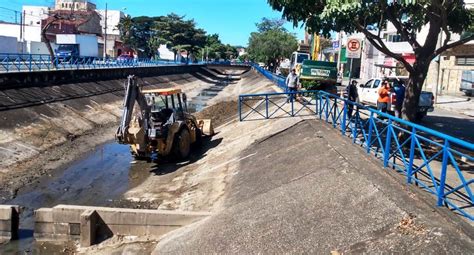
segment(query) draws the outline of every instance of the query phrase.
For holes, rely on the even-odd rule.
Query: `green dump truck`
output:
[[[300,74],[300,80],[302,87],[308,90],[321,90],[326,91],[332,93],[337,93],[337,87],[336,89],[337,79],[337,63],[324,61],[304,60],[301,67]]]

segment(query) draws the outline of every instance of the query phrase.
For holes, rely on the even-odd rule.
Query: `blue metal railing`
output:
[[[274,83],[279,87],[285,91],[287,90],[287,87],[285,83],[286,77],[281,76],[271,72],[259,66],[258,64],[253,63],[250,65]]]
[[[87,57],[62,59],[56,58],[51,59],[50,55],[44,54],[14,54],[0,53],[0,73],[5,72],[27,72],[38,71],[61,70],[86,69],[114,68],[127,67],[146,67],[170,65],[185,65],[202,64],[225,65],[249,66],[249,64],[241,63],[233,63],[229,61],[223,61],[207,62],[199,61],[195,63],[189,63],[170,60],[156,59],[146,59],[144,58],[127,60],[116,58]]]
[[[298,92],[290,92],[258,94],[251,94],[239,95],[239,99],[238,108],[240,121],[247,120],[251,120],[276,118],[289,117],[315,115],[318,111],[318,104],[316,103],[318,91],[305,91],[304,93]],[[257,117],[252,119],[253,115]]]
[[[132,67],[144,67],[170,65],[187,65],[188,63],[179,62],[169,60],[155,59],[157,60],[147,59],[134,59],[126,60],[114,58],[89,57],[61,59],[57,58],[51,59],[50,55],[42,54],[4,54],[0,53],[0,72],[25,72],[40,71],[74,69],[90,69],[109,68]],[[199,62],[197,63],[189,63],[190,64],[203,64],[203,62]]]
[[[428,128],[390,115],[326,92],[320,91],[310,91],[306,92],[291,92],[254,94],[240,95],[238,105],[240,121],[311,115],[325,121],[340,131],[342,135],[349,137],[352,142],[361,146],[370,154],[381,160],[385,168],[389,167],[404,175],[407,183],[413,183],[436,196],[438,206],[445,206],[474,221],[474,199],[472,191],[474,180],[474,144],[459,139]],[[287,101],[288,96],[302,94],[298,99]]]

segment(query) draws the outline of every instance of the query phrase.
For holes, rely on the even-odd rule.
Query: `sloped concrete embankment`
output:
[[[438,208],[425,201],[433,198],[415,187],[406,185],[405,180],[395,173],[383,169],[379,162],[374,160],[331,127],[317,120],[303,120],[299,118],[282,118],[272,120],[233,122],[221,128],[218,135],[222,140],[218,148],[208,152],[208,158],[216,158],[215,164],[193,170],[188,179],[198,178],[207,175],[224,180],[220,192],[223,198],[212,216],[200,222],[169,233],[163,237],[155,250],[155,254],[212,253],[236,254],[255,253],[328,253],[335,251],[346,253],[469,253],[474,247],[472,227],[444,208]],[[199,190],[200,183],[194,188]]]
[[[144,70],[139,69],[127,70],[120,73],[119,70],[98,70],[99,74],[87,74],[90,70],[65,71],[61,73],[53,72],[56,78],[51,78],[51,84],[40,74],[32,73],[29,78],[0,77],[0,184],[5,184],[1,190],[1,199],[7,199],[15,195],[15,190],[34,180],[35,175],[41,175],[70,161],[97,145],[113,138],[116,129],[116,125],[121,115],[122,103],[127,74],[136,72],[143,75],[138,82],[146,86],[155,87],[179,87],[186,91],[196,90],[221,82],[223,78],[214,75],[198,66],[188,67],[166,67],[165,69],[155,68],[154,72],[148,69]],[[112,79],[107,79],[106,72],[112,72]],[[47,72],[41,73],[47,77],[54,75]],[[115,79],[116,75],[122,78]]]

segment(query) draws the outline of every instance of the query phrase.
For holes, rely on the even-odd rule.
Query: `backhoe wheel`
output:
[[[203,135],[201,130],[198,128],[196,128],[195,132],[196,136],[196,140],[194,144],[194,146],[199,147],[201,146],[203,141],[202,142],[203,138],[202,135]]]
[[[183,159],[188,157],[190,153],[191,142],[191,138],[190,134],[188,130],[184,128],[176,135],[174,140],[173,147],[173,151],[175,156],[179,159]]]

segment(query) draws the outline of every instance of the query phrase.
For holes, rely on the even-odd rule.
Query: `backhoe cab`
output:
[[[201,140],[203,134],[211,136],[214,132],[212,126],[211,120],[198,120],[192,115],[188,113],[186,95],[179,89],[174,88],[160,89],[142,89],[138,86],[136,76],[129,76],[128,81],[121,124],[117,130],[116,139],[119,143],[126,144],[130,144],[132,154],[137,158],[151,159],[157,156],[160,157],[174,156],[181,159],[189,156],[192,143],[198,144]],[[139,105],[139,110],[133,116],[133,109],[136,101]]]

